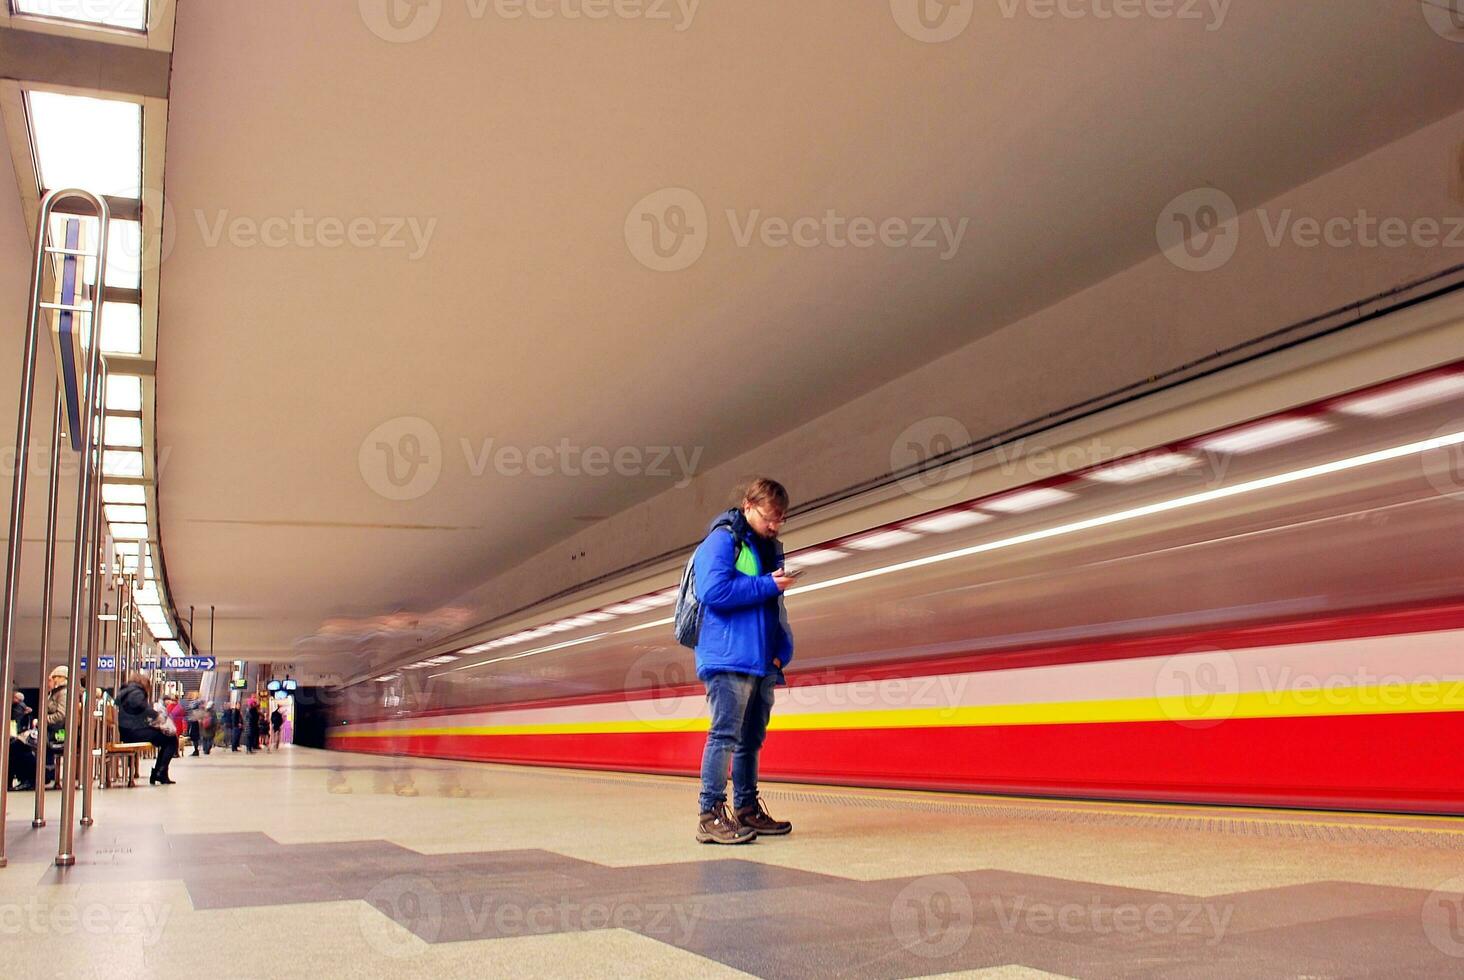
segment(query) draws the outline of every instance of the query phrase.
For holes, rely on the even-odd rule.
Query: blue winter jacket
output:
[[[693,560],[694,587],[703,613],[695,654],[698,678],[704,680],[715,673],[734,672],[758,675],[781,674],[781,669],[772,665],[776,658],[785,669],[793,655],[793,642],[781,594],[770,573],[783,565],[783,551],[776,539],[762,542],[776,558],[766,569],[752,544],[755,534],[739,509],[733,509],[715,517]],[[751,547],[758,573],[753,575],[737,569],[738,547]]]

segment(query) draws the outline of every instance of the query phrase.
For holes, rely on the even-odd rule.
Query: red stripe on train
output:
[[[1427,714],[1235,719],[1203,729],[1170,722],[771,732],[762,757],[762,777],[807,782],[1030,795],[1464,814],[1464,711]],[[705,737],[699,732],[488,736],[434,736],[331,739],[331,748],[353,751],[509,763],[695,775]]]

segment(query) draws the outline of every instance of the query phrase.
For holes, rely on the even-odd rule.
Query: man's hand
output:
[[[785,591],[796,582],[797,577],[789,574],[782,569],[778,569],[772,573],[773,580],[780,592]]]

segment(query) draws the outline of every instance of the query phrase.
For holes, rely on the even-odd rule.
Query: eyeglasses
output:
[[[756,513],[760,516],[762,520],[769,524],[781,524],[786,520],[786,516],[785,512],[777,511],[770,515],[762,507],[755,507]]]

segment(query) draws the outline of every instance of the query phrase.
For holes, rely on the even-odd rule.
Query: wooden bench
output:
[[[128,788],[135,787],[142,759],[153,757],[157,748],[152,742],[121,742],[118,729],[115,705],[107,704],[104,714],[103,725],[105,737],[98,741],[104,748],[101,780],[103,789],[112,788],[114,777],[119,783],[124,777]]]

